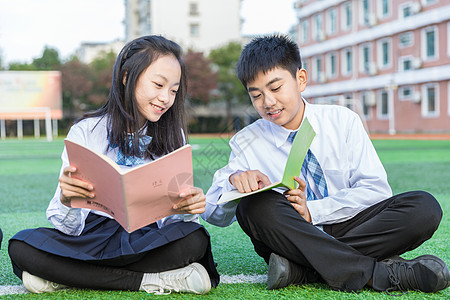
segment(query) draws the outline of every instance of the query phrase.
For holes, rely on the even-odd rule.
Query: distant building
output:
[[[232,41],[241,42],[241,25],[242,21],[240,15],[241,0],[129,0],[125,0],[125,40],[129,41],[139,36],[151,34],[160,34],[178,43],[185,49],[192,49],[196,51],[208,52],[212,49],[222,46]]]
[[[450,132],[450,2],[445,0],[299,0],[294,3],[298,18],[297,39],[304,64],[309,76],[309,83],[303,95],[312,103],[332,103],[346,105],[360,114],[371,132]]]
[[[92,42],[88,42],[82,43],[78,49],[76,50],[75,54],[80,61],[87,64],[91,62],[103,52],[109,53],[107,52],[113,51],[116,55],[120,52],[124,45],[124,41],[117,40],[109,43]]]

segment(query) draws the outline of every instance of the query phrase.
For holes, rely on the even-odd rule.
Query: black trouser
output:
[[[73,287],[95,289],[118,290],[139,290],[142,279],[144,273],[155,273],[180,268],[199,261],[204,257],[209,245],[209,238],[203,230],[197,230],[183,238],[147,252],[137,262],[135,256],[125,257],[120,261],[116,260],[88,262],[51,254],[35,248],[22,241],[11,240],[9,246],[9,254],[11,258],[14,272],[21,279],[22,271],[26,271],[36,276],[58,283]]]
[[[436,199],[428,193],[419,191],[400,194],[379,203],[365,210],[349,220],[341,223],[323,226],[326,234],[302,218],[283,195],[273,191],[256,194],[242,199],[238,205],[236,213],[238,221],[245,233],[250,237],[256,252],[268,262],[271,252],[276,253],[303,267],[314,269],[332,288],[341,290],[356,291],[362,289],[370,279],[377,261],[412,250],[431,237],[437,228],[442,217],[442,211]]]

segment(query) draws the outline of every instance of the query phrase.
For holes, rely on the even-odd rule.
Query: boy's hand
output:
[[[266,186],[271,184],[269,178],[264,174],[257,170],[250,170],[248,171],[236,173],[230,176],[229,180],[231,184],[235,187],[242,193],[246,193],[254,191],[262,188]]]
[[[76,168],[72,166],[67,166],[69,167],[64,168],[63,173],[59,179],[60,183],[61,193],[60,197],[61,203],[71,208],[71,198],[75,197],[88,198],[94,198],[95,194],[93,193],[94,187],[88,182],[78,179],[71,177],[71,173],[76,172]]]
[[[189,191],[185,192],[179,194],[179,196],[182,200],[178,203],[173,206],[173,209],[177,210],[182,214],[200,214],[205,212],[205,208],[206,204],[205,197],[204,193],[202,189],[196,187],[192,187]]]
[[[303,180],[296,176],[295,175],[294,179],[299,185],[297,189],[288,190],[283,194],[287,196],[286,197],[291,203],[294,208],[307,222],[311,223],[311,218],[307,205],[307,201],[305,192],[306,184]]]

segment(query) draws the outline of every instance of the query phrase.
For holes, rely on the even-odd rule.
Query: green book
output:
[[[271,184],[272,185],[267,186],[255,191],[247,193],[242,193],[237,190],[233,190],[222,194],[218,202],[220,204],[234,200],[238,200],[246,196],[276,188],[283,187],[290,189],[294,189],[298,186],[294,178],[295,176],[299,176],[303,162],[312,142],[313,138],[315,137],[315,133],[307,118],[305,118],[302,123],[294,140],[285,167],[282,180]]]

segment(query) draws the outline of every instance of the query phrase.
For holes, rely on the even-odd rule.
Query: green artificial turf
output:
[[[22,140],[8,139],[0,142],[0,225],[4,234],[0,256],[0,285],[20,285],[21,281],[13,274],[6,248],[8,239],[19,230],[41,226],[50,226],[45,216],[45,210],[54,192],[59,175],[61,152],[63,148],[63,140],[59,138],[50,143],[43,139],[26,139]],[[433,194],[439,201],[444,211],[444,217],[438,230],[433,237],[418,248],[402,256],[409,258],[424,254],[434,254],[442,258],[445,262],[450,263],[448,244],[450,236],[450,185],[450,141],[423,141],[375,140],[374,144],[385,168],[394,193],[399,193],[412,190],[424,190]],[[298,287],[292,286],[281,290],[267,291],[264,284],[222,284],[207,295],[170,294],[170,299],[290,299],[296,298],[315,299],[387,299],[392,297],[366,289],[358,293],[337,292],[322,284],[315,284]],[[202,222],[211,234],[213,252],[220,274],[232,275],[241,274],[251,275],[267,273],[267,267],[263,260],[255,253],[248,238],[236,223],[226,228],[219,228]],[[193,146],[194,181],[196,185],[207,191],[215,171],[227,163],[229,154],[228,135],[216,138],[191,138],[190,142]],[[167,296],[150,295],[143,292],[73,290],[39,295],[28,294],[0,296],[6,299],[168,299]],[[437,299],[450,298],[450,289],[434,294],[411,292],[401,297],[404,299]]]

